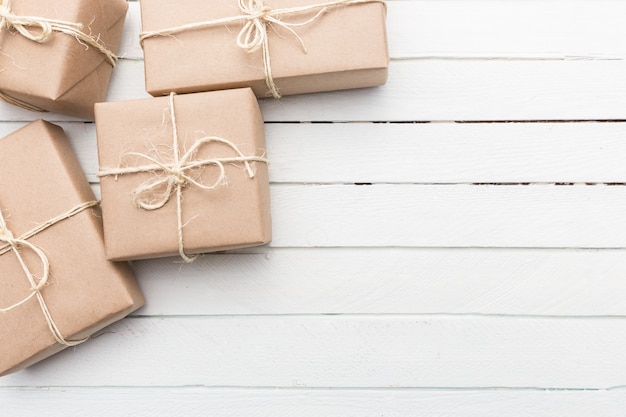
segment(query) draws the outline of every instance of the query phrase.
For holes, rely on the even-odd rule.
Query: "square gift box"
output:
[[[386,5],[382,0],[234,0],[208,2],[204,0],[187,0],[183,2],[169,2],[161,0],[142,0],[140,4],[142,16],[142,42],[145,58],[146,90],[154,96],[166,94],[172,91],[184,93],[250,86],[258,97],[286,95],[376,86],[386,83],[389,58],[385,25]]]
[[[43,121],[36,121],[0,140],[0,214],[0,375],[16,371],[43,359],[89,336],[140,307],[143,303],[143,296],[127,264],[110,262],[105,259],[101,218],[92,190],[61,128]]]
[[[0,17],[5,25],[0,30],[0,92],[5,101],[27,108],[58,112],[93,120],[93,106],[95,102],[104,101],[115,60],[114,54],[119,44],[128,6],[125,0],[4,0],[0,9]],[[47,38],[38,39],[42,34],[42,26],[51,30]],[[86,37],[77,37],[77,31]],[[41,19],[53,19],[52,23]]]
[[[179,255],[188,262],[192,254],[261,245],[271,241],[269,185],[263,122],[256,98],[249,88],[183,95],[118,102],[99,103],[95,106],[106,253],[109,260],[126,260]]]

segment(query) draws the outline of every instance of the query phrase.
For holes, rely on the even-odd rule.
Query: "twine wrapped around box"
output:
[[[268,160],[262,156],[246,156],[232,141],[216,136],[205,136],[195,140],[192,146],[185,153],[181,155],[174,103],[175,93],[170,93],[168,100],[168,110],[172,128],[172,162],[163,162],[151,156],[136,152],[130,152],[123,155],[136,157],[149,161],[148,165],[101,169],[97,176],[101,177],[125,175],[139,173],[163,173],[164,175],[152,178],[137,187],[133,192],[133,201],[138,208],[145,210],[157,210],[161,208],[175,195],[176,204],[177,222],[178,253],[185,262],[191,262],[197,257],[186,255],[184,248],[182,209],[182,197],[183,189],[191,184],[203,190],[213,190],[226,184],[225,165],[242,163],[248,176],[251,180],[255,175],[249,163],[256,162],[268,164]],[[194,159],[199,149],[212,143],[219,143],[225,145],[236,154],[231,157],[219,157],[200,159]],[[188,171],[209,166],[217,167],[219,171],[217,178],[210,184],[204,184],[191,176]]]
[[[264,0],[238,0],[238,6],[242,14],[237,16],[227,17],[213,20],[187,24],[159,30],[141,32],[139,36],[141,46],[146,39],[161,36],[169,36],[179,33],[188,31],[215,27],[240,22],[244,24],[236,39],[237,45],[248,53],[253,53],[261,49],[263,58],[264,78],[270,94],[277,99],[281,97],[280,91],[273,79],[269,47],[268,26],[275,25],[283,28],[290,32],[298,41],[304,53],[308,53],[303,39],[295,32],[294,28],[308,25],[319,19],[322,15],[337,7],[371,3],[380,3],[386,7],[386,0],[336,0],[303,6],[273,9],[265,4]],[[315,16],[301,22],[287,22],[281,19],[286,16],[303,14],[315,11]]]
[[[47,323],[48,327],[54,338],[58,343],[67,346],[74,346],[87,340],[87,338],[76,340],[67,340],[64,336],[55,322],[42,294],[42,290],[46,286],[50,273],[50,266],[48,258],[42,249],[28,240],[31,237],[64,220],[69,219],[75,215],[87,209],[98,205],[99,201],[88,201],[73,208],[65,213],[47,221],[18,237],[15,237],[9,229],[1,210],[0,211],[0,241],[5,243],[0,249],[0,256],[11,251],[15,254],[26,276],[31,287],[30,294],[21,300],[6,308],[0,308],[0,313],[5,313],[18,308],[33,298],[37,298],[40,307]],[[33,251],[39,258],[42,264],[42,273],[41,277],[37,279],[33,273],[29,269],[20,252],[20,248],[26,248]]]
[[[84,46],[87,49],[94,48],[104,56],[106,61],[113,67],[115,67],[118,57],[101,42],[99,37],[84,33],[82,23],[77,23],[35,16],[21,16],[14,13],[11,8],[11,0],[2,0],[0,7],[0,29],[14,30],[22,36],[34,42],[41,43],[46,43],[51,39],[54,33],[62,33],[75,38],[77,42]],[[32,111],[45,112],[46,110],[37,107],[0,92],[0,99],[10,104]]]

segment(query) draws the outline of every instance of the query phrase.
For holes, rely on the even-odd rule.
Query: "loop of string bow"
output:
[[[267,159],[261,156],[245,156],[233,142],[217,136],[207,136],[197,139],[189,149],[182,156],[179,145],[178,130],[175,117],[174,100],[175,93],[169,93],[169,114],[172,127],[173,144],[172,149],[173,154],[172,162],[164,163],[155,158],[145,154],[134,152],[128,152],[123,156],[133,156],[150,161],[147,165],[132,167],[106,168],[98,173],[98,177],[115,176],[147,172],[152,173],[159,172],[163,175],[151,179],[137,187],[133,192],[133,201],[140,208],[146,210],[156,210],[161,208],[175,195],[176,204],[178,249],[179,254],[185,262],[191,262],[197,257],[187,255],[184,250],[182,210],[182,193],[184,188],[191,184],[203,190],[212,190],[226,184],[225,165],[230,164],[242,163],[249,178],[254,178],[255,174],[250,165],[251,162],[269,163]],[[219,157],[194,160],[200,148],[216,142],[225,145],[236,154],[231,157]],[[216,167],[219,173],[214,181],[210,184],[203,184],[189,173],[196,169],[210,166]]]
[[[304,53],[308,53],[305,44],[294,28],[308,25],[318,19],[324,14],[333,8],[352,5],[370,3],[381,3],[386,7],[386,0],[337,0],[309,5],[274,9],[266,5],[263,0],[238,0],[238,5],[242,14],[238,16],[228,17],[207,21],[182,25],[161,30],[140,32],[140,42],[142,46],[145,39],[160,36],[169,36],[186,31],[209,28],[227,24],[240,22],[244,25],[238,34],[236,42],[239,47],[251,54],[261,49],[263,60],[265,81],[271,95],[278,99],[281,95],[272,75],[271,61],[267,26],[276,26],[284,28],[296,38]],[[288,22],[281,20],[282,16],[303,14],[310,12],[316,12],[311,18],[301,22]]]
[[[32,41],[39,43],[44,43],[50,40],[54,32],[62,33],[74,37],[82,46],[83,44],[87,50],[90,46],[100,52],[111,66],[115,67],[118,57],[102,43],[98,37],[84,33],[82,24],[47,18],[34,16],[21,16],[14,13],[11,8],[11,0],[2,0],[0,7],[0,29],[15,30],[24,37]],[[30,111],[45,112],[45,110],[7,95],[0,92],[0,99],[10,104]]]
[[[15,237],[8,227],[6,220],[0,210],[0,242],[4,243],[0,248],[0,256],[10,251],[14,253],[30,285],[30,294],[21,300],[6,308],[0,308],[0,313],[6,313],[17,308],[26,303],[33,298],[36,298],[44,316],[49,329],[55,340],[60,344],[67,346],[74,346],[83,342],[88,339],[72,340],[65,339],[54,320],[42,294],[42,290],[46,285],[48,281],[50,273],[50,266],[48,258],[42,249],[28,240],[31,237],[64,220],[68,219],[77,214],[91,207],[98,205],[99,201],[89,201],[75,207],[67,212],[48,221],[27,232],[19,237]],[[42,270],[41,277],[36,277],[30,270],[23,258],[21,253],[21,249],[27,249],[32,251],[40,259],[42,266]]]
[[[106,60],[114,68],[118,57],[111,51],[100,41],[98,37],[84,33],[82,24],[47,18],[34,16],[24,16],[16,15],[11,9],[11,0],[3,0],[0,6],[0,28],[13,29],[29,40],[39,43],[44,43],[50,40],[54,32],[63,33],[76,38],[76,40],[87,48],[92,47],[104,55]]]

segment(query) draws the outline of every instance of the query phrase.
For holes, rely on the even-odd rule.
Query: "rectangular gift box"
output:
[[[300,26],[290,27],[298,37],[278,23],[267,24],[268,45],[271,73],[281,95],[285,95],[376,86],[386,83],[389,58],[385,25],[386,9],[381,1],[359,4],[348,4],[330,7],[318,17],[321,6],[307,11],[276,16],[281,22],[298,24],[313,20]],[[147,91],[154,96],[166,94],[172,91],[183,93],[242,87],[251,87],[259,98],[270,95],[266,84],[262,48],[250,53],[238,46],[237,38],[245,23],[239,21],[206,28],[194,28],[163,36],[146,37],[143,42]],[[238,5],[238,0],[211,2],[204,0],[189,0],[182,2],[169,2],[161,0],[141,0],[143,33],[244,15]],[[266,0],[264,4],[274,10],[325,3],[329,0]],[[258,4],[259,9],[264,8],[261,0],[244,0],[244,3]],[[305,53],[298,36],[306,49]]]
[[[23,237],[27,232],[60,216],[66,215],[74,208],[96,199],[61,128],[43,121],[36,121],[0,140],[0,154],[3,158],[0,168],[0,208],[8,230],[15,239],[23,238],[33,247],[18,242],[17,246],[26,266],[36,277],[36,284],[43,278],[43,261],[37,254],[34,248],[41,250],[49,263],[50,271],[48,280],[41,290],[41,296],[61,334],[67,340],[82,339],[129,314],[143,304],[143,296],[127,263],[113,263],[105,259],[101,219],[97,205],[78,212],[27,238]],[[9,308],[30,295],[32,287],[15,251],[7,248],[7,232],[0,226],[0,309],[7,309],[0,316],[0,375],[17,371],[62,350],[65,346],[56,342],[37,297],[33,297],[21,305]]]
[[[49,40],[39,43],[25,37],[14,28],[1,27],[0,34],[0,92],[11,99],[44,110],[67,114],[93,120],[93,106],[95,102],[104,101],[113,67],[104,54],[69,34],[53,32]],[[18,16],[31,16],[83,24],[82,32],[91,35],[115,54],[119,44],[128,5],[125,0],[12,0],[10,4],[11,12]],[[34,26],[24,27],[35,34],[41,33],[41,29]]]
[[[230,160],[238,155],[233,147],[210,138],[220,138],[230,142],[246,158],[263,157],[265,152],[264,126],[257,100],[249,88],[120,102],[98,103],[95,107],[106,252],[109,260],[125,260],[160,257],[179,254],[182,245],[185,255],[260,245],[271,241],[271,231],[268,170],[266,162],[250,161],[248,172],[243,163]],[[137,206],[138,197],[143,204],[164,205],[152,210]],[[180,171],[173,167],[175,148],[179,153]],[[220,180],[219,164],[215,160],[222,161],[225,182]],[[140,170],[118,176],[119,169]],[[177,128],[178,146],[175,146],[173,125]],[[171,117],[172,107],[176,118],[174,124]],[[179,197],[175,188],[182,183]],[[168,192],[167,187],[170,179],[172,188]],[[178,241],[180,230],[183,244]]]

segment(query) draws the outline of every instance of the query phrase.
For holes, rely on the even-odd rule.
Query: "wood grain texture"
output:
[[[626,61],[556,61],[534,60],[530,61],[486,60],[404,60],[390,63],[390,81],[383,87],[359,90],[286,97],[279,101],[263,99],[262,108],[266,120],[309,121],[439,121],[585,120],[625,119],[626,113],[622,109],[626,108],[626,80],[621,76],[626,69]]]
[[[421,417],[444,416],[487,417],[529,417],[563,415],[570,417],[616,417],[626,408],[626,397],[622,391],[576,391],[444,390],[417,390],[301,389],[245,389],[190,387],[186,388],[65,388],[59,389],[30,389],[21,391],[19,397],[13,396],[15,390],[0,389],[0,413],[12,417],[21,417],[41,415],[45,412],[46,417],[63,417],[81,415],[88,409],[92,417],[169,417],[174,416],[203,417],[207,415],[229,417],[252,415],[259,417],[381,417]]]
[[[626,250],[452,249],[378,248],[276,249],[263,247],[244,250],[231,254],[206,255],[190,265],[180,265],[169,259],[133,262],[133,266],[147,299],[147,305],[135,314],[139,316],[248,315],[383,314],[487,314],[565,316],[626,316],[626,301],[622,295],[626,271]]]
[[[271,159],[270,176],[272,182],[325,183],[480,183],[502,182],[507,183],[543,182],[626,182],[626,174],[623,168],[623,157],[626,153],[626,123],[420,123],[413,124],[348,123],[344,124],[266,124],[268,154]]]
[[[582,318],[439,317],[409,315],[392,317],[369,316],[289,317],[160,317],[127,319],[112,326],[94,340],[63,352],[22,372],[1,378],[0,386],[121,386],[308,387],[408,387],[485,388],[492,387],[605,389],[626,384],[626,364],[623,353],[626,348],[626,329],[622,319]]]
[[[391,185],[380,184],[369,186],[341,185],[276,185],[271,188],[274,237],[270,246],[280,247],[522,247],[622,248],[626,246],[626,218],[622,215],[626,202],[626,195],[622,186],[593,186],[517,185],[513,186],[441,185]]]
[[[281,100],[262,99],[260,104],[265,120],[271,122],[385,121],[390,122],[431,121],[591,120],[626,120],[626,80],[622,76],[626,71],[626,60],[584,60],[562,61],[536,60],[399,60],[390,63],[388,84],[380,87],[283,97]],[[145,91],[142,61],[125,60],[120,62],[113,74],[113,80],[107,97],[108,101],[114,101],[150,97]],[[52,121],[76,120],[70,117],[51,113],[34,116],[25,110],[0,102],[0,111],[5,121],[26,121],[38,116]]]
[[[626,149],[626,123],[417,123],[403,124],[369,123],[314,124],[308,123],[266,123],[267,152],[270,159],[270,178],[273,183],[434,183],[441,184],[470,183],[626,183],[626,171],[622,168]],[[95,125],[91,123],[73,122],[60,122],[66,132],[89,180],[97,183],[97,163]],[[25,124],[20,122],[0,123],[0,135],[5,136]]]

